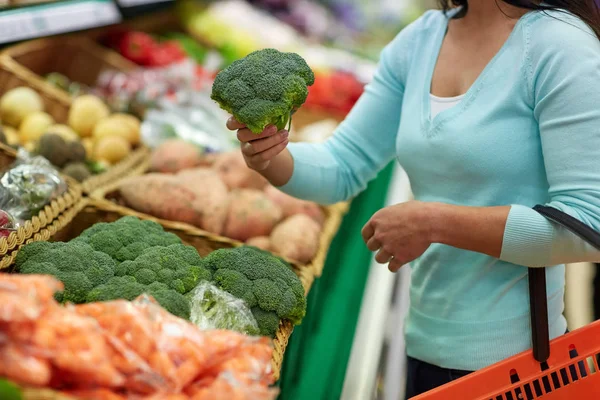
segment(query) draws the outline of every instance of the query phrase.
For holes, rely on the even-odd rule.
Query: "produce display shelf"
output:
[[[115,24],[120,22],[122,18],[116,3],[110,0],[70,0],[61,2],[37,4],[15,9],[0,10],[0,44],[5,44],[30,39],[77,31]]]
[[[13,261],[20,247],[25,244],[34,241],[40,241],[47,240],[55,232],[69,223],[72,219],[83,207],[82,190],[80,185],[73,179],[66,177],[68,188],[64,194],[53,200],[40,211],[37,215],[26,221],[7,237],[0,238],[0,270],[7,268]],[[9,159],[13,159],[17,156],[13,149],[0,144],[0,159],[3,165]]]
[[[241,246],[245,243],[209,232],[184,222],[170,221],[139,212],[127,207],[120,195],[118,190],[122,182],[118,179],[90,193],[90,198],[101,203],[103,207],[111,210],[124,216],[131,215],[144,219],[148,219],[157,222],[180,236],[195,237],[208,240],[216,246],[217,242],[221,248],[231,248]],[[307,264],[303,265],[294,260],[281,257],[297,268],[306,268],[312,270],[314,275],[320,276],[324,265],[328,249],[339,228],[342,219],[348,208],[348,203],[340,203],[322,208],[326,217],[320,237],[319,248],[314,258]],[[148,171],[149,158],[128,173],[130,177],[144,174]]]
[[[37,91],[44,100],[45,110],[58,122],[64,123],[68,118],[69,109],[72,103],[72,97],[66,92],[53,86],[44,80],[43,76],[51,72],[59,72],[76,81],[93,86],[102,70],[115,70],[124,71],[132,69],[136,66],[118,54],[100,46],[87,37],[62,37],[40,39],[9,47],[0,53],[0,93],[19,86],[28,86]],[[128,175],[133,169],[149,155],[149,151],[145,146],[140,146],[132,151],[126,158],[111,167],[105,172],[91,177],[82,182],[82,189],[84,194],[88,194],[101,187]],[[64,57],[55,57],[59,51]]]

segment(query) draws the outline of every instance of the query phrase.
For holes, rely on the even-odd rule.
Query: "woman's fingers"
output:
[[[367,244],[367,248],[372,252],[377,251],[381,248],[382,244],[377,240],[373,237],[372,237],[368,240]]]
[[[288,140],[289,135],[287,131],[283,130],[276,135],[272,135],[265,138],[254,140],[250,142],[242,142],[242,150],[243,154],[250,157],[256,155],[272,148]]]
[[[259,153],[253,155],[249,157],[251,162],[256,164],[265,162],[271,160],[285,149],[288,143],[288,139],[285,139],[284,141],[266,150]]]
[[[384,250],[380,250],[375,257],[375,259],[378,263],[383,264],[389,263],[393,256],[389,253]]]
[[[262,133],[258,134],[254,133],[250,130],[246,128],[241,128],[243,129],[238,130],[237,137],[239,141],[243,143],[247,142],[251,142],[264,139],[268,137],[272,136],[278,133],[277,127],[273,126],[268,126]]]
[[[231,130],[237,130],[245,128],[245,125],[239,122],[238,122],[233,116],[229,118],[226,123],[227,128]]]
[[[392,258],[389,263],[388,268],[391,272],[397,272],[403,266],[403,262],[395,258]]]

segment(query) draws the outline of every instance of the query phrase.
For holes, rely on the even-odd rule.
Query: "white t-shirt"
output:
[[[430,105],[431,113],[431,119],[435,118],[438,114],[456,105],[461,101],[465,94],[454,97],[438,97],[430,93],[430,97],[431,107]]]

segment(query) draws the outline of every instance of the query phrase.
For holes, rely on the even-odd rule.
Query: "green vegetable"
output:
[[[167,38],[175,40],[178,42],[188,56],[193,59],[199,64],[202,65],[206,57],[207,49],[201,45],[194,39],[186,35],[181,33],[173,32],[166,35]]]
[[[32,274],[46,274],[53,275],[64,283],[65,289],[55,295],[58,301],[63,302],[83,303],[86,299],[87,293],[95,287],[105,283],[114,276],[115,262],[107,255],[94,249],[85,243],[41,242],[33,242],[23,247],[17,255],[15,262],[17,268],[21,273]]]
[[[146,248],[157,246],[169,246],[173,244],[181,244],[181,239],[176,235],[169,232],[165,232],[161,225],[153,221],[141,220],[135,217],[128,216],[111,223],[98,223],[87,229],[77,238],[71,241],[82,241],[92,246],[95,250],[104,252],[117,261],[135,260]]]
[[[294,53],[283,53],[273,49],[263,49],[252,53],[242,59],[235,61],[217,75],[213,84],[211,97],[225,110],[230,113],[240,122],[244,124],[254,133],[261,133],[267,125],[275,125],[279,129],[283,129],[291,120],[292,114],[305,102],[308,95],[308,87],[314,83],[314,74],[303,58]]]
[[[296,325],[301,322],[306,312],[306,300],[303,287],[299,279],[291,269],[278,258],[268,253],[252,247],[243,246],[235,249],[221,249],[213,252],[203,259],[204,266],[213,272],[213,281],[218,287],[239,298],[244,300],[251,309],[260,329],[260,334],[273,337],[279,325],[279,319],[286,319]]]
[[[86,164],[79,162],[75,163],[71,163],[65,166],[63,170],[64,174],[73,178],[79,182],[82,182],[91,176],[91,173]]]
[[[17,385],[4,379],[0,379],[0,399],[5,400],[21,400],[23,397],[21,391]]]
[[[191,292],[187,295],[191,305],[191,322],[203,330],[221,329],[226,330],[231,330],[250,335],[258,335],[259,333],[257,322],[249,308],[244,301],[218,288],[213,284],[209,282],[202,282]]]
[[[65,290],[56,295],[57,301],[79,303],[120,299],[132,300],[144,293],[151,295],[167,310],[173,314],[186,319],[190,318],[190,305],[184,295],[193,289],[200,280],[211,280],[211,272],[204,267],[202,259],[193,247],[184,245],[176,235],[165,232],[159,224],[149,221],[143,221],[133,217],[125,217],[113,223],[99,223],[86,230],[77,238],[67,243],[34,242],[23,247],[18,254],[16,260],[17,268],[21,273],[54,275],[65,284]]]

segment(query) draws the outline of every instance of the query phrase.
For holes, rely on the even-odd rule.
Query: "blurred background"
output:
[[[211,103],[207,94],[214,75],[233,61],[255,50],[267,47],[296,52],[305,58],[316,73],[316,81],[293,129],[296,141],[323,141],[352,107],[372,77],[380,51],[399,32],[436,3],[431,0],[184,0],[172,1],[150,0],[0,0],[0,36],[2,72],[0,76],[0,94],[13,88],[15,79],[67,103],[81,94],[92,93],[102,98],[112,111],[133,114],[142,121],[142,137],[145,145],[154,148],[167,138],[181,137],[214,152],[230,149],[233,143],[224,139],[224,114]],[[390,165],[370,184],[368,189],[352,202],[328,251],[323,271],[316,279],[308,295],[308,315],[289,339],[278,384],[284,400],[330,400],[403,399],[404,381],[403,316],[408,303],[407,289],[411,274],[407,267],[394,275],[375,262],[360,240],[360,228],[380,207],[411,199],[409,182],[399,165]],[[567,314],[570,330],[580,327],[594,320],[593,310],[595,265],[577,264],[567,268]],[[24,132],[5,127],[6,143],[14,147],[33,146]]]

